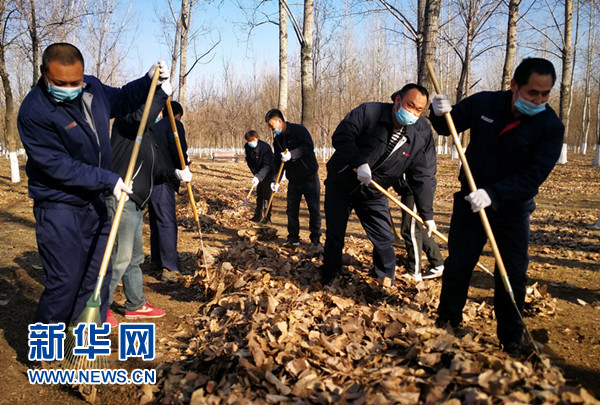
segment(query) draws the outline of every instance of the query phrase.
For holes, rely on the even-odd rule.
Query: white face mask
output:
[[[253,142],[248,142],[248,146],[251,148],[256,148],[256,147],[258,143],[258,141],[251,141]]]

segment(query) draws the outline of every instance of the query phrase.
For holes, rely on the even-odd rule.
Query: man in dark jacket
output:
[[[373,246],[373,274],[385,285],[394,284],[396,260],[393,247],[394,237],[391,227],[388,199],[370,185],[372,178],[385,189],[398,183],[399,178],[406,172],[407,180],[415,194],[415,199],[420,215],[426,222],[430,234],[435,228],[432,205],[435,186],[436,160],[432,130],[426,119],[419,117],[428,103],[428,91],[418,84],[408,84],[392,95],[393,103],[365,103],[352,110],[339,124],[332,137],[332,142],[335,152],[327,164],[327,172],[325,200],[326,234],[323,265],[321,269],[321,282],[326,285],[339,273],[342,263],[342,253],[347,224],[351,210],[354,209]]]
[[[20,108],[17,122],[20,136],[28,156],[26,169],[29,179],[29,193],[33,200],[38,248],[44,271],[45,288],[40,298],[35,321],[45,323],[71,322],[79,317],[94,289],[107,242],[110,225],[102,193],[111,193],[118,197],[123,191],[131,193],[118,174],[111,172],[111,150],[109,136],[109,118],[122,116],[137,109],[145,101],[155,69],[160,69],[160,84],[170,76],[165,62],[155,63],[147,75],[120,88],[107,87],[95,77],[84,75],[84,62],[81,53],[75,46],[65,43],[55,43],[46,48],[42,56],[41,79],[25,98]],[[101,292],[101,317],[105,320],[108,303],[108,285],[111,278],[110,265]]]
[[[478,189],[472,193],[462,170],[460,174],[461,190],[454,195],[454,204],[449,234],[449,255],[445,262],[437,325],[457,326],[462,320],[462,310],[466,302],[471,275],[488,237],[476,212],[485,209],[511,284],[519,311],[523,312],[527,278],[530,213],[535,209],[534,197],[556,163],[563,144],[564,126],[553,110],[546,104],[557,76],[552,63],[542,58],[527,58],[516,68],[509,91],[476,93],[451,108],[446,95],[436,95],[432,101],[433,114],[429,116],[437,132],[443,135],[451,133],[442,114],[450,112],[458,132],[471,129],[471,139],[466,152],[466,157]],[[494,299],[498,338],[504,350],[510,353],[520,353],[523,326],[499,275],[496,270]]]
[[[162,276],[165,281],[175,281],[180,275],[180,260],[177,249],[177,239],[178,235],[176,211],[175,194],[180,188],[180,179],[172,177],[165,177],[158,180],[152,190],[149,208],[149,218],[151,234],[151,255],[152,261],[163,269]],[[191,182],[192,176],[188,166],[182,168],[168,112],[166,106],[162,112],[162,119],[150,128],[157,155],[157,163],[160,167],[173,169],[182,169],[181,176],[184,182]],[[185,162],[189,163],[187,152],[187,146],[184,127],[180,120],[183,114],[183,108],[177,101],[170,101]]]
[[[156,157],[159,153],[154,142],[152,131],[147,131],[161,111],[172,92],[170,81],[165,81],[157,91],[150,108],[146,130],[142,138],[132,181],[133,192],[125,203],[112,255],[113,272],[109,289],[109,306],[113,301],[113,293],[121,280],[126,300],[124,306],[126,319],[157,318],[164,316],[166,311],[153,307],[143,294],[143,274],[140,266],[144,260],[144,255],[142,237],[143,213],[148,204],[154,184],[169,178],[181,180],[184,176],[183,170],[161,167]],[[113,156],[112,171],[125,178],[145,105],[141,106],[137,111],[115,120],[113,126],[111,137]],[[106,201],[110,217],[114,218],[118,200],[110,196]],[[109,308],[106,320],[114,327],[117,323]]]
[[[272,192],[270,187],[271,179],[269,175],[272,170],[273,160],[273,152],[269,144],[259,139],[257,131],[251,130],[246,133],[244,137],[247,142],[244,146],[245,150],[245,158],[248,166],[254,176],[252,180],[252,186],[256,187],[256,204],[254,216],[250,220],[254,222],[260,222],[263,218],[263,213],[266,208]],[[266,215],[264,222],[270,222],[271,212]]]
[[[289,183],[288,187],[286,212],[288,221],[288,236],[285,246],[299,246],[300,242],[299,233],[300,228],[299,221],[299,211],[301,199],[304,195],[309,211],[309,227],[311,244],[320,245],[321,224],[320,205],[320,185],[318,175],[318,164],[314,150],[314,145],[310,134],[304,126],[297,124],[286,122],[281,111],[276,109],[268,111],[265,117],[268,127],[275,133],[274,144],[274,158],[272,176],[273,182],[283,161],[284,169]],[[277,192],[279,184],[272,183],[272,192]]]

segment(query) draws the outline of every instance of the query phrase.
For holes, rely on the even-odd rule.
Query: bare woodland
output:
[[[132,1],[120,6],[106,0],[81,1],[75,0],[1,0],[0,77],[2,81],[0,108],[4,110],[1,140],[4,151],[15,152],[20,146],[14,122],[19,104],[39,76],[40,54],[46,46],[55,41],[68,41],[80,46],[86,59],[86,71],[115,86],[141,75],[123,64],[123,57],[129,50],[133,41],[159,41],[168,47],[175,93],[173,97],[186,107],[185,122],[190,146],[201,149],[242,148],[244,132],[256,128],[266,140],[271,140],[262,118],[269,108],[280,107],[289,121],[303,123],[310,131],[318,148],[330,148],[330,137],[339,122],[352,108],[365,101],[388,101],[390,94],[407,82],[418,82],[430,87],[424,66],[427,61],[433,62],[445,92],[457,101],[477,91],[507,88],[514,66],[524,57],[534,55],[548,58],[554,62],[559,76],[550,102],[567,126],[564,163],[567,149],[584,154],[592,150],[590,161],[597,165],[600,123],[600,47],[597,40],[599,5],[596,0],[502,0],[341,0],[336,2],[319,0],[290,3],[286,1],[236,0],[232,3],[244,13],[236,25],[238,31],[247,34],[240,41],[252,42],[253,33],[269,24],[278,25],[279,60],[276,73],[257,66],[240,66],[230,61],[213,59],[215,48],[226,46],[203,18],[202,9],[224,7],[224,2],[203,0],[160,0],[153,3],[161,28],[160,38],[137,38],[135,29],[139,22],[131,11]],[[221,77],[194,77],[194,67],[199,63],[221,64]],[[446,140],[440,138],[439,153],[450,153]]]

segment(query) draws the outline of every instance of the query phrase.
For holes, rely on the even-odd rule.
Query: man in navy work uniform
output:
[[[270,145],[259,139],[258,132],[254,130],[250,130],[245,135],[246,144],[244,145],[245,153],[245,158],[248,166],[254,176],[252,179],[252,185],[256,187],[256,204],[254,216],[250,220],[254,222],[260,222],[263,218],[263,213],[266,208],[271,195],[270,180],[269,174],[272,170],[273,160],[273,152]],[[270,222],[271,212],[268,212],[265,218],[265,222]]]
[[[154,263],[163,269],[162,278],[166,281],[175,281],[180,275],[180,260],[177,249],[177,240],[178,236],[175,195],[180,186],[180,181],[191,182],[192,176],[187,165],[182,169],[168,113],[166,106],[162,112],[162,119],[150,128],[157,153],[157,164],[163,168],[181,169],[183,177],[177,178],[169,177],[158,180],[152,190],[149,208],[149,218],[151,233],[151,256]],[[184,127],[180,120],[183,114],[183,108],[177,101],[171,101],[172,108],[178,134],[185,162],[189,162],[187,154],[187,146]]]
[[[288,235],[285,246],[299,246],[300,242],[299,233],[300,228],[299,219],[300,198],[305,197],[309,213],[309,228],[311,245],[320,245],[321,225],[320,202],[320,185],[318,175],[318,164],[314,150],[314,145],[310,134],[306,128],[299,124],[286,122],[281,111],[277,109],[271,109],[265,116],[266,123],[275,135],[274,142],[274,157],[272,177],[274,181],[280,166],[283,161],[286,175],[289,182],[287,196],[287,206],[286,211],[288,222]],[[272,192],[277,192],[279,184],[272,183]]]
[[[110,228],[110,223],[102,194],[106,193],[120,196],[123,191],[130,193],[131,189],[125,185],[119,175],[111,172],[111,149],[109,137],[109,120],[136,110],[146,99],[155,69],[160,69],[161,82],[168,78],[169,72],[164,62],[154,64],[148,74],[118,89],[104,85],[95,77],[84,75],[84,62],[80,51],[73,45],[66,43],[56,43],[47,47],[42,56],[41,79],[25,98],[19,110],[18,125],[20,136],[28,156],[26,169],[29,180],[29,193],[33,200],[38,248],[44,271],[45,288],[40,298],[35,321],[45,323],[70,322],[76,320],[83,310],[95,287]],[[111,279],[110,265],[101,292],[101,315],[104,322],[108,303],[108,285]]]
[[[327,165],[327,173],[325,199],[326,235],[323,264],[321,268],[321,284],[327,284],[340,272],[342,263],[342,253],[347,224],[351,210],[354,209],[373,246],[373,275],[384,285],[394,284],[396,260],[393,244],[394,236],[391,227],[388,199],[371,185],[371,178],[386,189],[397,184],[404,172],[414,193],[417,206],[420,214],[427,224],[429,234],[436,228],[433,219],[433,198],[435,189],[436,157],[432,130],[426,119],[420,117],[428,102],[428,91],[418,84],[408,84],[392,95],[393,103],[370,102],[362,104],[350,112],[337,127],[332,137],[332,144],[335,150]]]
[[[164,316],[166,312],[150,304],[143,293],[143,274],[140,266],[144,261],[142,234],[144,209],[147,207],[154,184],[170,178],[181,179],[186,176],[183,170],[161,167],[158,162],[157,156],[159,152],[154,141],[152,132],[148,130],[158,116],[172,92],[172,87],[168,79],[157,90],[150,109],[145,132],[142,139],[132,181],[132,192],[125,203],[112,255],[113,272],[109,289],[109,306],[113,301],[113,293],[121,280],[126,299],[124,306],[126,319],[157,318]],[[136,140],[137,132],[145,106],[144,104],[135,112],[115,120],[112,127],[111,141],[113,156],[112,170],[121,176],[125,176]],[[118,200],[110,196],[106,201],[110,217],[114,218]],[[118,324],[109,308],[106,319],[113,327]],[[173,134],[162,134],[167,137]]]
[[[535,209],[534,196],[557,162],[563,144],[564,126],[553,110],[546,104],[557,76],[552,63],[542,58],[527,58],[516,68],[509,91],[481,92],[468,97],[451,108],[446,95],[436,95],[432,101],[431,122],[438,133],[448,136],[449,130],[442,114],[450,112],[458,132],[471,129],[471,139],[465,154],[478,189],[471,193],[463,171],[459,175],[461,190],[454,195],[454,204],[449,234],[449,255],[446,259],[436,325],[457,327],[462,320],[462,310],[466,302],[471,275],[487,239],[478,211],[485,209],[511,284],[519,311],[523,312],[527,278],[530,214]],[[499,272],[495,270],[495,287],[494,300],[498,337],[503,350],[516,355],[522,351],[523,326],[500,277]]]

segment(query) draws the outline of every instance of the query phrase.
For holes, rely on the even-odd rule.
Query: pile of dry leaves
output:
[[[491,339],[468,329],[457,332],[436,328],[433,323],[439,288],[439,281],[417,282],[403,275],[393,287],[377,287],[367,275],[370,255],[367,249],[345,251],[343,274],[330,286],[318,289],[316,268],[320,262],[321,248],[282,249],[268,241],[275,236],[267,230],[240,231],[237,240],[215,256],[208,277],[200,271],[191,284],[204,293],[207,302],[184,334],[190,337],[187,347],[180,349],[180,361],[160,365],[158,387],[153,390],[146,386],[141,402],[209,404],[230,403],[387,403],[508,404],[599,403],[585,389],[567,386],[562,374],[545,356],[514,359],[500,351]],[[533,285],[528,289],[527,302],[528,312],[546,316],[553,316],[553,299],[543,286]],[[469,302],[465,310],[465,324],[475,320],[487,322],[493,317],[492,307],[485,303]],[[228,216],[228,220],[235,218],[235,210],[219,210],[215,217]]]

